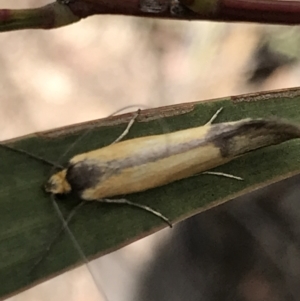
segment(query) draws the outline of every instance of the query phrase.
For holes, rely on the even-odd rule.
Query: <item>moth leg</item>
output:
[[[223,107],[221,107],[221,108],[217,110],[217,111],[205,125],[211,125],[215,120],[223,109]]]
[[[221,172],[215,172],[205,171],[207,172],[203,172],[197,175],[199,175],[203,174],[212,175],[221,176],[234,179],[238,180],[243,181],[244,179],[238,176],[236,176],[234,175]]]
[[[123,132],[116,140],[111,143],[111,145],[116,143],[123,139],[128,133],[130,129],[134,123],[136,119],[139,115],[141,110],[139,109],[134,115],[130,121],[129,122],[126,128]]]
[[[230,174],[225,173],[221,172],[205,171],[206,172],[201,172],[191,176],[191,177],[195,177],[203,175],[209,175],[220,176],[233,179],[241,181],[245,180],[241,177]]]
[[[152,214],[163,220],[164,222],[168,224],[168,226],[172,227],[172,225],[168,218],[163,215],[159,212],[145,205],[140,204],[132,202],[126,199],[98,199],[97,202],[105,203],[120,204],[132,206],[136,207],[151,213]]]

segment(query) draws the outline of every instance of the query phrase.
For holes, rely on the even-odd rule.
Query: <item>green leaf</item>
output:
[[[0,298],[19,291],[83,263],[83,259],[79,255],[70,238],[66,233],[62,234],[42,262],[32,270],[32,266],[36,263],[60,228],[61,223],[49,197],[41,188],[54,171],[50,166],[23,154],[0,147],[0,210],[1,216],[0,239]],[[300,140],[296,139],[282,144],[258,150],[222,166],[214,170],[244,177],[244,182],[227,178],[208,175],[200,175],[141,193],[126,196],[128,200],[151,206],[172,220],[177,222],[202,211],[250,191],[295,174],[299,172],[300,166],[299,146]],[[203,125],[219,107],[225,108],[216,122],[234,121],[248,117],[279,117],[300,123],[299,105],[300,97],[300,89],[286,90],[234,97],[205,102],[188,103],[144,111],[125,139],[187,128]],[[146,212],[130,207],[90,202],[79,209],[69,226],[85,255],[89,259],[95,258],[119,248],[166,226],[161,220]],[[127,114],[106,119],[32,135],[7,142],[6,144],[57,163],[65,164],[73,155],[107,145],[122,133],[132,115]],[[80,200],[69,196],[57,201],[65,217]],[[94,128],[83,136],[88,128]],[[61,156],[68,150],[67,156]]]

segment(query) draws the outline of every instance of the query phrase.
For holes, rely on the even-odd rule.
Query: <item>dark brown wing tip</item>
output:
[[[234,157],[260,148],[278,144],[293,139],[300,138],[300,125],[279,119],[246,119],[239,122],[215,124],[209,134],[210,139],[216,146],[220,148],[221,152],[224,157]]]

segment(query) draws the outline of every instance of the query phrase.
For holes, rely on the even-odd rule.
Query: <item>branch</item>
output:
[[[176,20],[205,20],[235,22],[251,22],[285,24],[300,24],[300,1],[294,1],[254,0],[153,0],[78,0],[61,0],[40,8],[19,10],[7,9],[0,9],[0,32],[4,31],[33,28],[48,29],[55,28],[73,23],[92,15],[115,14],[156,18],[166,18]],[[203,5],[203,3],[209,3],[209,5]]]

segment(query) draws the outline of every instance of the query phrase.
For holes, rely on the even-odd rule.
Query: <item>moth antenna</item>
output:
[[[48,255],[52,248],[54,244],[61,235],[62,233],[68,226],[71,220],[79,208],[85,204],[87,202],[83,201],[81,203],[75,206],[69,214],[66,219],[63,220],[63,223],[60,229],[45,249],[43,253],[36,262],[35,262],[30,270],[30,273],[32,273],[40,264],[46,257]],[[56,203],[53,195],[51,195],[52,201],[52,202],[56,204],[57,208],[58,207]],[[53,204],[54,208],[56,206]]]
[[[71,220],[75,214],[78,209],[86,203],[85,200],[73,208],[65,220],[63,215],[55,200],[54,195],[51,195],[53,206],[59,217],[62,222],[62,226],[61,227],[55,236],[51,241],[43,253],[30,270],[30,274],[35,270],[50,252],[54,244],[64,231],[65,230],[67,231],[75,247],[87,266],[88,269],[97,287],[99,292],[104,296],[105,300],[108,300],[100,286],[97,282],[92,272],[88,261],[79,244],[71,231],[68,226]],[[57,167],[63,169],[64,167],[59,164],[56,164],[47,160],[31,154],[26,152],[26,151],[15,149],[6,145],[2,146],[15,151],[21,153],[39,160],[44,162],[49,165],[53,167]],[[93,128],[90,128],[73,142],[60,157],[58,160],[59,161],[67,155],[73,147],[81,141]],[[118,139],[113,142],[114,143],[119,141],[124,137],[125,137],[134,123],[134,120],[139,116],[140,108],[131,121],[130,121],[125,130]],[[108,116],[109,117],[114,115],[124,110],[130,108],[138,106],[136,105],[130,105],[116,111]],[[143,105],[139,107],[150,108]],[[53,173],[53,170],[50,171]]]
[[[64,168],[60,165],[49,160],[43,158],[37,155],[32,154],[24,150],[12,147],[6,144],[1,144],[0,142],[0,147],[7,149],[14,152],[20,153],[26,156],[31,158],[42,162],[46,164],[51,166],[52,167],[63,169]]]
[[[53,195],[52,196],[52,200],[53,206],[57,213],[63,225],[63,229],[59,231],[59,234],[61,234],[62,230],[66,230],[75,248],[79,254],[86,265],[87,268],[98,290],[98,291],[102,296],[105,301],[109,301],[102,287],[98,282],[92,270],[89,262],[83,251],[71,230],[70,229],[68,225],[70,221],[74,215],[77,209],[81,207],[85,202],[82,202],[73,209],[67,218],[68,219],[65,219]],[[58,239],[56,238],[60,235],[56,235],[55,239]]]

